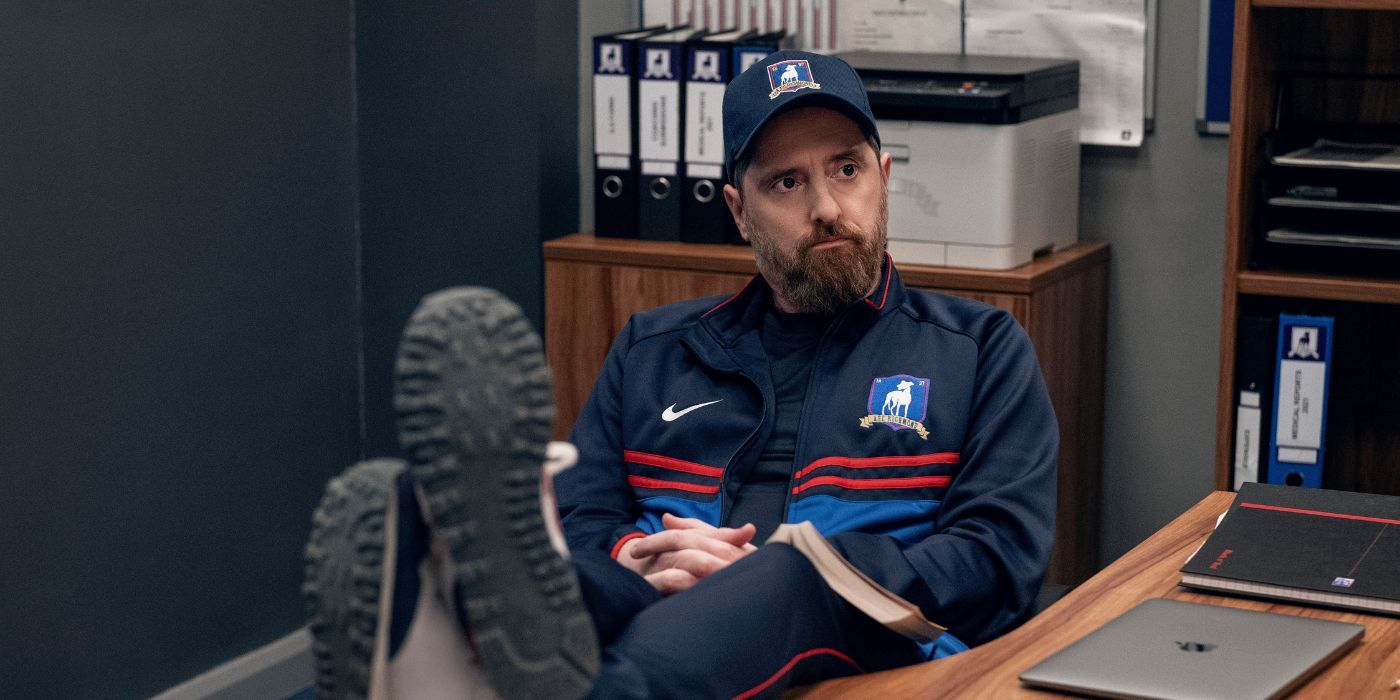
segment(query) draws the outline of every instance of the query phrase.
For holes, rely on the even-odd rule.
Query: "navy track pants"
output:
[[[703,580],[689,590],[663,598],[646,580],[600,552],[575,552],[572,561],[585,602],[596,624],[603,653],[602,664],[590,698],[724,698],[777,697],[788,688],[827,679],[909,665],[924,660],[918,645],[876,623],[830,590],[807,559],[789,545],[771,543]]]

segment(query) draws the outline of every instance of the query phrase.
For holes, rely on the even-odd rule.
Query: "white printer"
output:
[[[1079,68],[1076,60],[944,54],[855,51],[837,54],[855,68],[865,84],[884,148],[894,160],[889,187],[889,250],[895,261],[1004,270],[1028,262],[1036,255],[1069,245],[1078,239],[1079,145],[1078,93]]]

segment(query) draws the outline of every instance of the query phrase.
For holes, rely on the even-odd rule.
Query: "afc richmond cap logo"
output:
[[[797,91],[805,88],[820,89],[821,85],[814,82],[808,60],[782,60],[767,67],[768,75],[772,89],[769,100],[776,99],[780,94]]]
[[[894,430],[915,430],[922,440],[927,440],[928,432],[922,422],[925,418],[930,384],[929,379],[900,374],[888,377],[878,377],[873,380],[868,402],[869,414],[860,420],[860,427],[868,429],[877,423],[883,424]]]

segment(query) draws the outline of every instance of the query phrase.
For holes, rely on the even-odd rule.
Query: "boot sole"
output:
[[[312,532],[305,550],[305,576],[302,590],[307,605],[316,677],[315,694],[322,698],[365,698],[370,696],[376,660],[387,641],[386,611],[382,608],[391,597],[394,546],[392,542],[393,516],[391,506],[397,477],[406,466],[401,460],[381,459],[357,463],[329,482],[313,518]]]
[[[598,651],[591,619],[583,606],[572,570],[551,546],[540,509],[540,479],[553,416],[552,386],[539,339],[516,305],[490,289],[458,287],[426,296],[406,326],[396,361],[394,402],[401,444],[426,502],[431,528],[447,545],[455,598],[461,604],[471,639],[494,688],[505,698],[537,700],[580,697],[588,692],[597,670]]]

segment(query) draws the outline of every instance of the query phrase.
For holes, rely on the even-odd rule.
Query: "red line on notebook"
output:
[[[1239,507],[1318,516],[1395,525],[1400,525],[1400,520],[1320,511],[1251,503],[1241,503]]]

